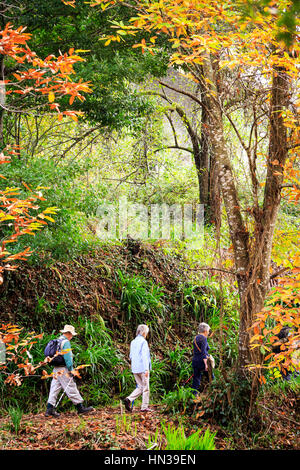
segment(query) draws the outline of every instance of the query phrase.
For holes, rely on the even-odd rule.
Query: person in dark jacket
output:
[[[209,355],[209,347],[207,339],[210,331],[209,325],[203,322],[198,325],[198,335],[194,338],[193,345],[193,355],[192,364],[194,375],[193,373],[193,378],[192,387],[195,391],[196,396],[200,387],[202,376],[205,375],[208,379],[208,367],[207,362]]]
[[[274,347],[273,348],[273,352],[276,354],[280,354],[282,351],[281,346],[288,341],[288,338],[291,333],[292,329],[288,326],[284,326],[279,332],[276,336],[278,337],[278,342],[276,342]],[[292,377],[292,373],[289,371],[285,369],[281,369],[280,372],[282,379],[286,381],[290,381]]]

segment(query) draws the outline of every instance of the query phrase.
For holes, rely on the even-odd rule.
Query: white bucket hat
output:
[[[69,332],[74,336],[78,334],[75,332],[75,328],[73,326],[69,325],[65,325],[63,330],[60,330],[61,333],[65,333]]]

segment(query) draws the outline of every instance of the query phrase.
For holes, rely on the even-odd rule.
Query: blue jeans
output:
[[[194,375],[193,376],[192,388],[196,391],[195,392],[196,395],[199,390],[200,386],[202,377],[203,375],[207,377],[208,379],[208,371],[206,371],[201,367],[197,366],[193,366]]]

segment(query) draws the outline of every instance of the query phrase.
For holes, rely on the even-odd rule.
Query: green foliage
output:
[[[266,374],[266,383],[262,389],[262,394],[269,393],[276,397],[279,403],[281,400],[283,403],[288,392],[293,392],[297,396],[299,396],[300,388],[300,375],[296,373],[291,374],[290,380],[283,380],[282,376],[278,370],[270,370],[269,374]]]
[[[194,406],[194,400],[195,396],[192,389],[187,387],[179,387],[173,391],[165,392],[165,393],[162,399],[162,403],[165,407],[165,410],[169,413],[175,414],[181,412],[185,414],[190,412]]]
[[[23,411],[18,407],[11,407],[11,405],[8,409],[8,413],[11,419],[13,433],[18,434],[20,430],[21,424],[21,420],[23,415]]]
[[[125,321],[129,322],[133,325],[143,324],[146,323],[154,330],[158,332],[163,330],[163,322],[165,318],[166,306],[164,303],[164,293],[163,288],[137,275],[133,277],[125,275],[119,269],[117,275],[116,286],[121,292],[120,304],[123,312]]]
[[[183,426],[177,427],[172,426],[168,423],[168,427],[162,424],[162,428],[166,442],[166,445],[162,447],[165,450],[215,450],[215,437],[216,433],[212,433],[208,428],[201,436],[201,429],[193,433],[187,437]]]
[[[152,364],[151,377],[150,376],[151,384],[151,394],[152,394],[160,399],[165,392],[165,390],[169,388],[172,381],[172,374],[168,363],[166,359],[157,358],[154,352],[151,360]]]
[[[171,392],[176,386],[179,391],[184,390],[183,383],[192,375],[191,356],[191,352],[189,348],[183,348],[178,344],[176,344],[174,349],[170,349],[170,344],[168,341],[166,349],[164,349],[164,357],[162,358],[157,356],[155,349],[152,348],[152,359],[151,382],[151,394],[159,398],[159,399],[171,390]]]
[[[214,276],[208,276],[201,280],[197,280],[197,282],[187,281],[183,283],[180,290],[183,295],[183,305],[186,312],[192,313],[197,321],[203,321],[209,323],[212,330],[219,328],[220,324],[220,317],[221,301],[223,301],[223,308],[225,316],[223,323],[228,323],[232,317],[237,316],[237,297],[236,293],[228,283],[223,282],[222,292],[221,290],[219,280]]]
[[[128,434],[130,434],[135,437],[137,436],[137,423],[135,418],[133,422],[132,416],[127,414],[124,414],[120,416],[116,415],[116,434],[118,434],[121,432],[125,432]]]
[[[240,429],[241,426],[245,424],[245,417],[249,408],[251,397],[251,392],[252,384],[250,380],[237,375],[235,371],[232,370],[222,376],[218,375],[218,379],[213,381],[210,385],[208,394],[199,397],[198,408],[205,412],[205,418],[213,417],[214,420],[229,429]],[[251,424],[250,419],[248,423],[249,427]]]
[[[192,372],[191,363],[191,357],[192,347],[188,348],[183,348],[177,343],[174,349],[168,349],[166,353],[167,355],[166,360],[169,365],[170,371],[175,379],[176,386],[177,385],[188,379]]]
[[[219,313],[219,300],[217,296],[218,290],[214,289],[213,282],[208,286],[207,278],[200,287],[199,284],[193,284],[189,282],[184,284],[182,288],[184,307],[185,310],[190,312],[195,316],[195,320],[209,322],[212,329],[217,325],[212,324],[212,320],[215,316],[216,312]]]
[[[216,433],[212,433],[208,430],[205,431],[204,435],[200,436],[201,430],[199,430],[188,437],[185,436],[184,428],[173,428],[168,424],[168,428],[164,430],[167,442],[166,450],[215,450],[215,443],[214,441]]]
[[[146,97],[139,95],[131,84],[139,82],[146,78],[150,73],[161,76],[166,73],[167,55],[164,50],[153,58],[150,54],[146,54],[141,57],[138,51],[131,48],[129,43],[125,48],[123,44],[112,44],[108,47],[104,47],[103,42],[98,40],[101,35],[111,32],[111,21],[117,17],[127,19],[125,9],[119,8],[113,11],[108,10],[99,12],[96,8],[92,8],[82,0],[77,0],[75,9],[65,6],[61,0],[54,0],[50,2],[46,0],[26,0],[18,11],[13,23],[28,27],[29,32],[35,31],[31,43],[41,56],[64,53],[72,47],[84,51],[80,54],[85,58],[85,62],[76,65],[76,74],[79,79],[84,77],[84,81],[90,81],[93,87],[93,93],[87,95],[84,102],[74,102],[71,108],[85,112],[85,117],[91,123],[101,124],[102,127],[119,128],[126,126],[132,129],[137,129],[142,127],[141,118],[150,112],[151,106]],[[67,98],[64,107],[68,106]]]
[[[22,185],[23,181],[34,190],[38,187],[45,187],[49,188],[41,191],[47,200],[41,201],[40,206],[42,210],[50,206],[55,206],[59,208],[59,212],[55,217],[55,223],[49,222],[47,227],[42,231],[37,233],[34,238],[27,235],[21,237],[12,249],[16,251],[25,246],[30,245],[32,249],[36,251],[30,259],[30,263],[39,262],[41,253],[48,254],[49,257],[63,259],[76,257],[78,254],[86,252],[90,249],[91,241],[86,234],[86,228],[89,214],[95,213],[99,203],[98,197],[95,192],[78,183],[74,186],[74,180],[81,177],[89,167],[88,162],[80,164],[73,164],[71,168],[67,163],[59,166],[50,158],[45,157],[33,158],[25,164],[26,156],[19,158],[13,158],[11,162],[7,164],[5,174],[11,187],[19,187],[22,196],[26,189]],[[3,188],[7,183],[3,180],[0,183]],[[93,246],[98,241],[93,238]]]

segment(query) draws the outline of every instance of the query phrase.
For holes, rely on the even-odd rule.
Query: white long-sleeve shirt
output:
[[[142,335],[138,335],[130,344],[130,351],[131,369],[133,373],[142,373],[151,369],[151,361],[149,348],[148,343]]]

